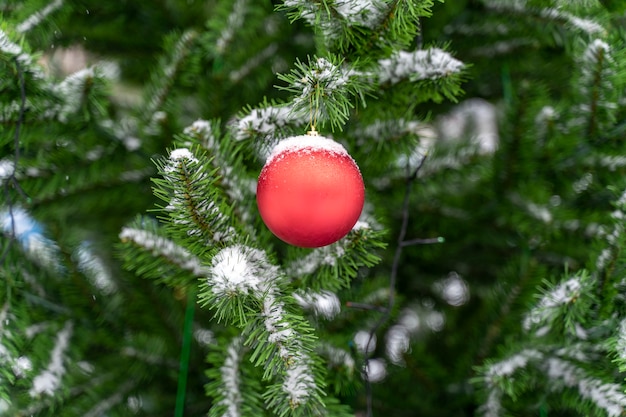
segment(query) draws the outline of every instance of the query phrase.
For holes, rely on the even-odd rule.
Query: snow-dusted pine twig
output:
[[[319,370],[315,364],[311,335],[312,329],[304,320],[289,312],[289,307],[280,289],[281,273],[278,267],[270,263],[264,251],[243,245],[235,245],[224,248],[213,257],[210,273],[207,277],[206,284],[201,286],[200,299],[203,305],[213,309],[218,320],[236,325],[242,329],[245,340],[245,345],[250,347],[252,361],[263,369],[263,380],[282,380],[269,386],[265,394],[267,406],[280,414],[289,409],[303,408],[307,410],[319,410],[321,406],[319,379]],[[256,305],[259,311],[252,310],[251,305]]]
[[[611,97],[614,93],[614,87],[611,81],[613,69],[613,60],[610,47],[607,43],[600,39],[594,39],[587,47],[581,57],[581,69],[580,92],[585,101],[579,107],[579,112],[583,115],[586,125],[586,129],[587,137],[592,138],[596,136],[598,130],[602,128],[612,121],[613,115],[618,106],[616,97]]]
[[[402,81],[432,80],[460,73],[464,66],[462,62],[456,59],[449,53],[439,48],[433,48],[425,50],[418,50],[413,52],[399,51],[388,58],[379,60],[378,76],[380,83],[386,83],[395,84]]]
[[[300,126],[305,125],[308,120],[308,114],[300,112],[294,111],[293,107],[287,105],[277,106],[267,105],[259,108],[251,109],[247,114],[240,117],[231,124],[231,128],[235,139],[241,141],[256,138],[267,140],[278,137],[290,126]]]
[[[16,27],[16,30],[21,33],[27,32],[38,25],[47,18],[50,14],[54,12],[63,6],[64,0],[54,0],[47,5],[47,6],[31,15]]]
[[[162,58],[161,63],[157,71],[152,74],[151,79],[151,84],[146,88],[147,94],[145,98],[144,111],[144,118],[146,122],[151,122],[160,109],[161,109],[174,82],[176,77],[181,69],[185,60],[189,55],[190,51],[199,35],[197,31],[190,29],[182,34],[170,48],[171,56]]]
[[[354,106],[352,99],[357,98],[364,102],[364,95],[371,86],[367,81],[365,74],[356,70],[336,56],[309,58],[308,62],[296,61],[295,68],[288,74],[279,74],[278,78],[287,85],[278,87],[295,94],[291,104],[292,110],[299,114],[308,114],[310,118],[309,122],[312,130],[328,123],[332,129],[341,129],[350,116],[350,111]]]
[[[51,354],[50,360],[47,367],[33,379],[33,385],[29,391],[29,395],[33,398],[38,398],[43,395],[52,396],[59,390],[62,384],[61,381],[66,372],[65,361],[65,357],[73,331],[73,323],[68,320],[58,334]]]
[[[196,142],[212,156],[210,163],[219,171],[220,179],[222,185],[225,191],[232,202],[242,203],[249,199],[253,198],[256,191],[256,181],[245,176],[239,166],[235,166],[233,161],[236,157],[237,153],[233,148],[236,142],[222,136],[219,130],[219,124],[214,121],[210,121],[199,119],[184,129],[183,133],[194,140],[183,140],[183,146],[191,147]],[[241,213],[243,214],[250,215],[249,213]],[[247,220],[246,217],[241,220]]]
[[[201,276],[205,274],[207,270],[202,264],[200,260],[184,248],[169,239],[146,230],[130,227],[124,227],[119,235],[120,239],[123,243],[132,243],[156,256],[161,257],[196,276]]]
[[[293,294],[293,296],[303,309],[313,311],[315,315],[320,316],[328,320],[330,320],[336,316],[340,311],[340,301],[335,293],[328,291],[322,291],[318,293],[310,291],[304,292],[297,292]]]
[[[193,236],[198,238],[196,242],[197,248],[201,250],[200,243],[205,245],[218,242],[228,242],[237,234],[230,224],[231,220],[230,209],[224,197],[220,188],[214,186],[220,177],[215,169],[200,162],[207,158],[206,153],[198,149],[198,158],[189,148],[179,148],[171,151],[168,159],[161,160],[158,164],[160,172],[164,179],[154,181],[157,185],[155,192],[163,201],[167,202],[165,210],[173,221],[171,229],[183,239]],[[187,226],[187,230],[181,231],[182,226]]]

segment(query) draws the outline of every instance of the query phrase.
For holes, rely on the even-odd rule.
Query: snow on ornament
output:
[[[365,192],[363,180],[358,167],[343,146],[331,139],[319,135],[315,132],[310,132],[306,135],[291,137],[281,141],[275,146],[260,173],[257,188],[257,202],[260,214],[267,227],[280,239],[295,246],[310,248],[321,247],[334,243],[346,235],[356,223],[363,209]]]

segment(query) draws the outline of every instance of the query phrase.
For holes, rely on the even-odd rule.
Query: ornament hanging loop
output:
[[[319,111],[319,85],[320,84],[316,83],[313,88],[314,92],[310,97],[310,130],[306,132],[308,136],[319,136],[319,132],[316,129],[317,120],[317,116]]]

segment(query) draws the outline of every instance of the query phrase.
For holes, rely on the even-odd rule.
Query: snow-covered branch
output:
[[[73,322],[67,321],[65,325],[57,335],[48,366],[34,378],[32,387],[29,391],[30,397],[37,398],[44,394],[50,396],[54,395],[61,386],[61,381],[66,372],[65,361],[65,357],[73,331]]]
[[[400,51],[396,52],[386,59],[379,60],[378,76],[380,83],[387,83],[394,84],[404,81],[433,80],[460,73],[464,67],[463,63],[455,58],[449,53],[439,48],[430,48],[432,49],[420,50],[412,52]]]
[[[155,256],[159,256],[164,258],[183,269],[188,271],[197,276],[202,276],[207,273],[207,269],[200,260],[184,248],[178,245],[171,240],[146,230],[129,227],[124,227],[118,236],[122,242],[132,242],[145,250],[150,252]]]

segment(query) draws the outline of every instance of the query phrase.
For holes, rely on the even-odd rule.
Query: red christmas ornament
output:
[[[365,190],[359,168],[343,146],[333,140],[320,136],[310,134],[285,139],[275,146],[260,174],[257,187],[257,202],[260,214],[267,227],[280,239],[292,245],[311,248],[325,246],[337,241],[346,235],[356,223],[363,209]]]

